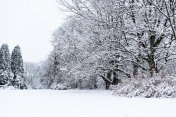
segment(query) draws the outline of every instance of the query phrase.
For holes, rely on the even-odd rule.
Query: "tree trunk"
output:
[[[116,72],[113,72],[113,78],[112,85],[117,85],[119,80],[118,81],[118,76]]]
[[[134,64],[133,67],[133,77],[137,77],[138,73],[138,66]]]
[[[98,79],[94,78],[94,80],[93,84],[94,82],[93,86],[94,84],[94,89],[97,89],[98,88],[97,84],[97,80]]]
[[[106,87],[105,88],[106,90],[110,89],[110,82],[105,82]]]
[[[106,77],[102,75],[100,75],[104,81],[105,83],[105,88],[107,91],[110,87],[111,83],[110,76],[111,78],[111,73],[109,71],[107,74],[107,77]]]

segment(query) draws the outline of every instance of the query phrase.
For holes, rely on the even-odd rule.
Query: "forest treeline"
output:
[[[70,1],[64,0],[58,0],[58,3],[62,5],[63,10],[71,14],[67,19],[64,24],[57,29],[53,35],[52,44],[54,48],[45,64],[45,71],[41,83],[48,88],[55,84],[65,84],[72,88],[89,88],[94,89],[100,86],[98,84],[104,84],[105,88],[109,89],[111,85],[116,85],[120,82],[126,81],[130,82],[130,79],[139,78],[151,78],[159,74],[160,76],[165,77],[168,75],[174,75],[175,71],[175,60],[176,20],[176,1],[172,0],[74,0]]]
[[[139,86],[132,82],[138,78],[137,82],[144,81],[140,79],[147,79],[155,86],[165,80],[154,81],[150,79],[158,78],[166,78],[168,82],[169,76],[175,76],[176,40],[176,0],[73,0],[69,1],[65,0],[59,0],[57,1],[62,7],[63,12],[69,12],[69,15],[65,21],[53,34],[52,44],[54,49],[50,54],[47,60],[38,65],[26,63],[23,68],[26,69],[26,85],[33,88],[56,89],[78,88],[81,89],[93,89],[102,88],[109,89],[113,86],[118,85],[118,89],[121,84],[128,86],[131,82],[135,86]]]

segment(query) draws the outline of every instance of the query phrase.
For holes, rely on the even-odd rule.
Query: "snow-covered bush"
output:
[[[151,97],[158,98],[175,98],[176,96],[176,78],[172,76],[168,76],[164,78],[158,77],[160,76],[155,76],[155,77],[143,79],[130,79],[130,81],[125,83],[120,84],[114,88],[114,94],[119,96],[134,97],[138,97],[153,98]]]
[[[0,90],[5,90],[3,89],[10,90],[15,90],[16,88],[12,86],[3,85],[1,86],[0,84]]]
[[[65,85],[67,84],[52,84],[50,88],[52,89],[59,90],[67,90],[69,88]]]

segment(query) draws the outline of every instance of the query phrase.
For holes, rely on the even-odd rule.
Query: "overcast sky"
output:
[[[0,46],[4,43],[8,44],[10,48],[10,52],[17,45],[19,44],[21,48],[24,61],[29,62],[38,62],[47,58],[47,56],[52,49],[51,42],[52,38],[52,34],[54,31],[56,29],[63,23],[65,15],[60,11],[59,10],[59,6],[56,1],[57,0],[0,0]]]

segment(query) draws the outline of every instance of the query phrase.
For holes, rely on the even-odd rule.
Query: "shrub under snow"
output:
[[[146,79],[131,79],[130,82],[128,82],[120,84],[114,88],[114,94],[120,96],[134,97],[138,97],[153,98],[151,97],[158,98],[175,98],[176,96],[176,78],[172,77],[163,78],[157,77],[152,77],[154,78]]]

